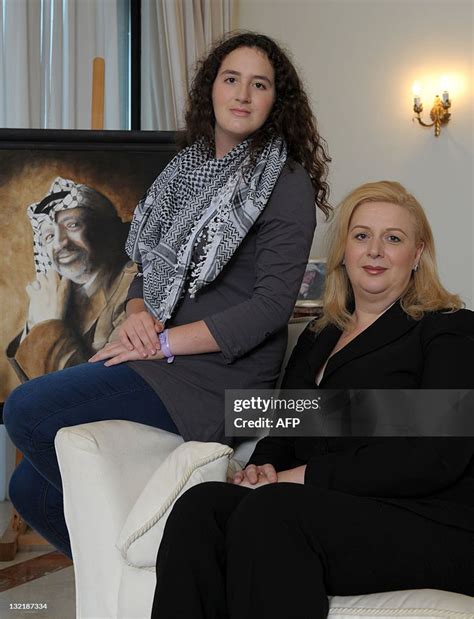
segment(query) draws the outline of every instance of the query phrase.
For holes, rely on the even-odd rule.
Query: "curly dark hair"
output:
[[[201,138],[213,147],[214,138],[215,117],[212,102],[212,89],[221,63],[228,54],[240,47],[256,48],[265,53],[273,67],[275,75],[275,101],[269,116],[263,126],[251,136],[251,156],[253,160],[271,137],[280,136],[285,140],[288,150],[288,156],[303,166],[309,175],[315,190],[315,203],[328,218],[332,210],[328,202],[329,187],[326,181],[329,159],[326,143],[317,130],[317,125],[302,83],[287,53],[272,39],[262,34],[251,32],[228,33],[214,45],[206,57],[199,61],[189,94],[185,117],[185,130],[180,139],[180,147],[186,147]]]

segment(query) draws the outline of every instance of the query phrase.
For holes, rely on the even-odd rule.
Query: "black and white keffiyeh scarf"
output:
[[[287,158],[287,150],[283,139],[275,138],[268,142],[253,167],[249,167],[249,140],[240,143],[221,159],[215,159],[213,151],[199,141],[181,151],[162,172],[136,207],[126,245],[126,251],[130,258],[141,265],[145,305],[154,316],[163,322],[170,318],[188,282],[189,292],[192,297],[204,286],[214,280],[225,266],[265,207]],[[192,263],[193,251],[198,244],[200,249],[196,263]]]

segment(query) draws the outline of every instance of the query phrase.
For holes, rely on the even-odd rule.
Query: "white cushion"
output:
[[[428,589],[420,589],[418,590],[397,591],[354,596],[335,596],[330,599],[330,606],[329,619],[345,619],[351,618],[368,619],[374,616],[378,619],[392,619],[397,616],[407,619],[474,619],[474,598],[450,592]]]
[[[155,567],[157,553],[167,519],[174,503],[180,495],[193,486],[206,481],[226,481],[229,461],[234,451],[228,446],[217,443],[205,443],[190,441],[179,446],[162,462],[148,482],[128,515],[117,542],[117,546],[126,562],[132,566],[151,569]]]

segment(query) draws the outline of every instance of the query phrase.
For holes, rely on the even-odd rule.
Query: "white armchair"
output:
[[[136,423],[116,420],[81,425],[60,430],[55,440],[63,483],[65,516],[70,535],[74,563],[76,592],[76,615],[78,619],[149,619],[155,584],[154,562],[157,548],[152,535],[162,523],[149,517],[161,508],[156,503],[152,484],[161,481],[153,476],[159,467],[166,467],[173,453],[183,442],[179,436]],[[399,616],[411,619],[474,619],[474,598],[446,592],[430,590],[416,590],[332,598],[330,604],[330,619],[346,619],[350,617],[387,619]],[[217,479],[225,470],[232,452],[229,448],[215,444],[208,449],[213,452],[211,476]],[[244,464],[253,449],[253,443],[249,441],[240,445],[233,457]],[[291,349],[303,325],[293,326],[289,345]],[[186,483],[192,485],[200,481],[199,475]]]

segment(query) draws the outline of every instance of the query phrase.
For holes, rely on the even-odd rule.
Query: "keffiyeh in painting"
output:
[[[31,204],[28,208],[27,212],[33,230],[34,240],[34,257],[36,273],[45,273],[51,268],[52,264],[48,255],[41,237],[41,231],[43,223],[48,220],[54,221],[55,215],[58,211],[68,209],[80,207],[83,199],[82,185],[79,185],[70,180],[56,177],[53,181],[46,196],[39,202]]]
[[[47,193],[40,201],[29,206],[27,212],[33,230],[34,240],[34,258],[36,273],[46,273],[52,268],[52,263],[48,255],[42,235],[42,230],[45,223],[50,222],[54,224],[57,212],[65,210],[79,208],[88,208],[109,213],[115,213],[112,203],[104,195],[85,184],[77,183],[72,180],[57,176],[53,181]]]
[[[184,149],[176,156],[154,182],[135,210],[126,246],[129,257],[142,266],[144,300],[148,310],[162,322],[170,317],[180,298],[186,282],[190,280],[189,291],[192,297],[204,286],[215,279],[232,256],[266,205],[287,158],[286,145],[279,137],[268,142],[253,166],[249,166],[249,140],[242,142],[221,159],[215,159],[213,151],[200,141]],[[192,264],[193,250],[198,242],[201,250],[196,264]]]

